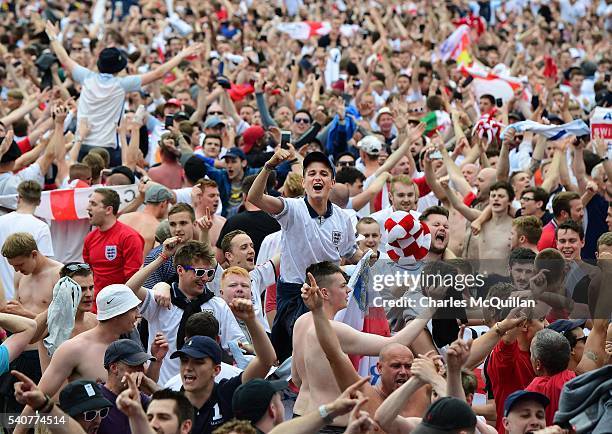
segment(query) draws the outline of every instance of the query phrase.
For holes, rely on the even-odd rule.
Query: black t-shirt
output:
[[[209,399],[200,409],[195,408],[195,421],[191,432],[201,434],[211,434],[217,428],[226,422],[233,418],[232,404],[232,400],[234,392],[242,383],[242,373],[237,376],[229,379],[224,379],[219,382],[214,384],[212,393]]]
[[[553,218],[553,214],[547,211],[545,211],[543,215],[540,218],[543,227],[549,223]],[[522,216],[522,209],[519,209],[516,214],[516,218]]]
[[[242,230],[250,236],[254,245],[255,257],[257,257],[261,244],[266,236],[281,229],[279,223],[267,213],[263,211],[243,211],[231,217],[227,220],[222,228],[215,247],[221,248],[221,243],[224,236],[228,233],[234,230]]]

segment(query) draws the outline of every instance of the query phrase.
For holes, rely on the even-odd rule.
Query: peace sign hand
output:
[[[323,298],[320,290],[314,277],[310,272],[307,275],[310,284],[304,283],[301,290],[302,294],[302,298],[307,307],[313,312],[322,309],[323,303]]]
[[[205,215],[201,217],[202,218],[196,220],[196,224],[202,231],[209,232],[213,225],[213,218],[210,210],[207,206],[206,210]]]

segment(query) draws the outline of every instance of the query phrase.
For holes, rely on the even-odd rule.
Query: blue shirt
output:
[[[4,345],[0,345],[0,375],[1,375],[9,371],[9,363],[10,361],[8,348]]]

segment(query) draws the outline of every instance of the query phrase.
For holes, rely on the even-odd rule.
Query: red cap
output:
[[[340,79],[334,82],[333,82],[331,86],[332,90],[336,90],[342,92],[344,92],[345,88],[345,84],[344,80]]]
[[[182,103],[177,99],[175,98],[171,98],[164,104],[167,105],[173,105],[180,108],[182,107]]]
[[[250,152],[250,151],[258,140],[264,137],[265,133],[264,129],[259,125],[253,125],[246,129],[242,135],[243,141],[242,150],[246,153]]]

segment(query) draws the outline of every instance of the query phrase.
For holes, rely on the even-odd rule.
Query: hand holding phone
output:
[[[281,144],[280,144],[282,149],[289,149],[288,144],[291,140],[291,132],[289,131],[282,131],[281,134]]]

